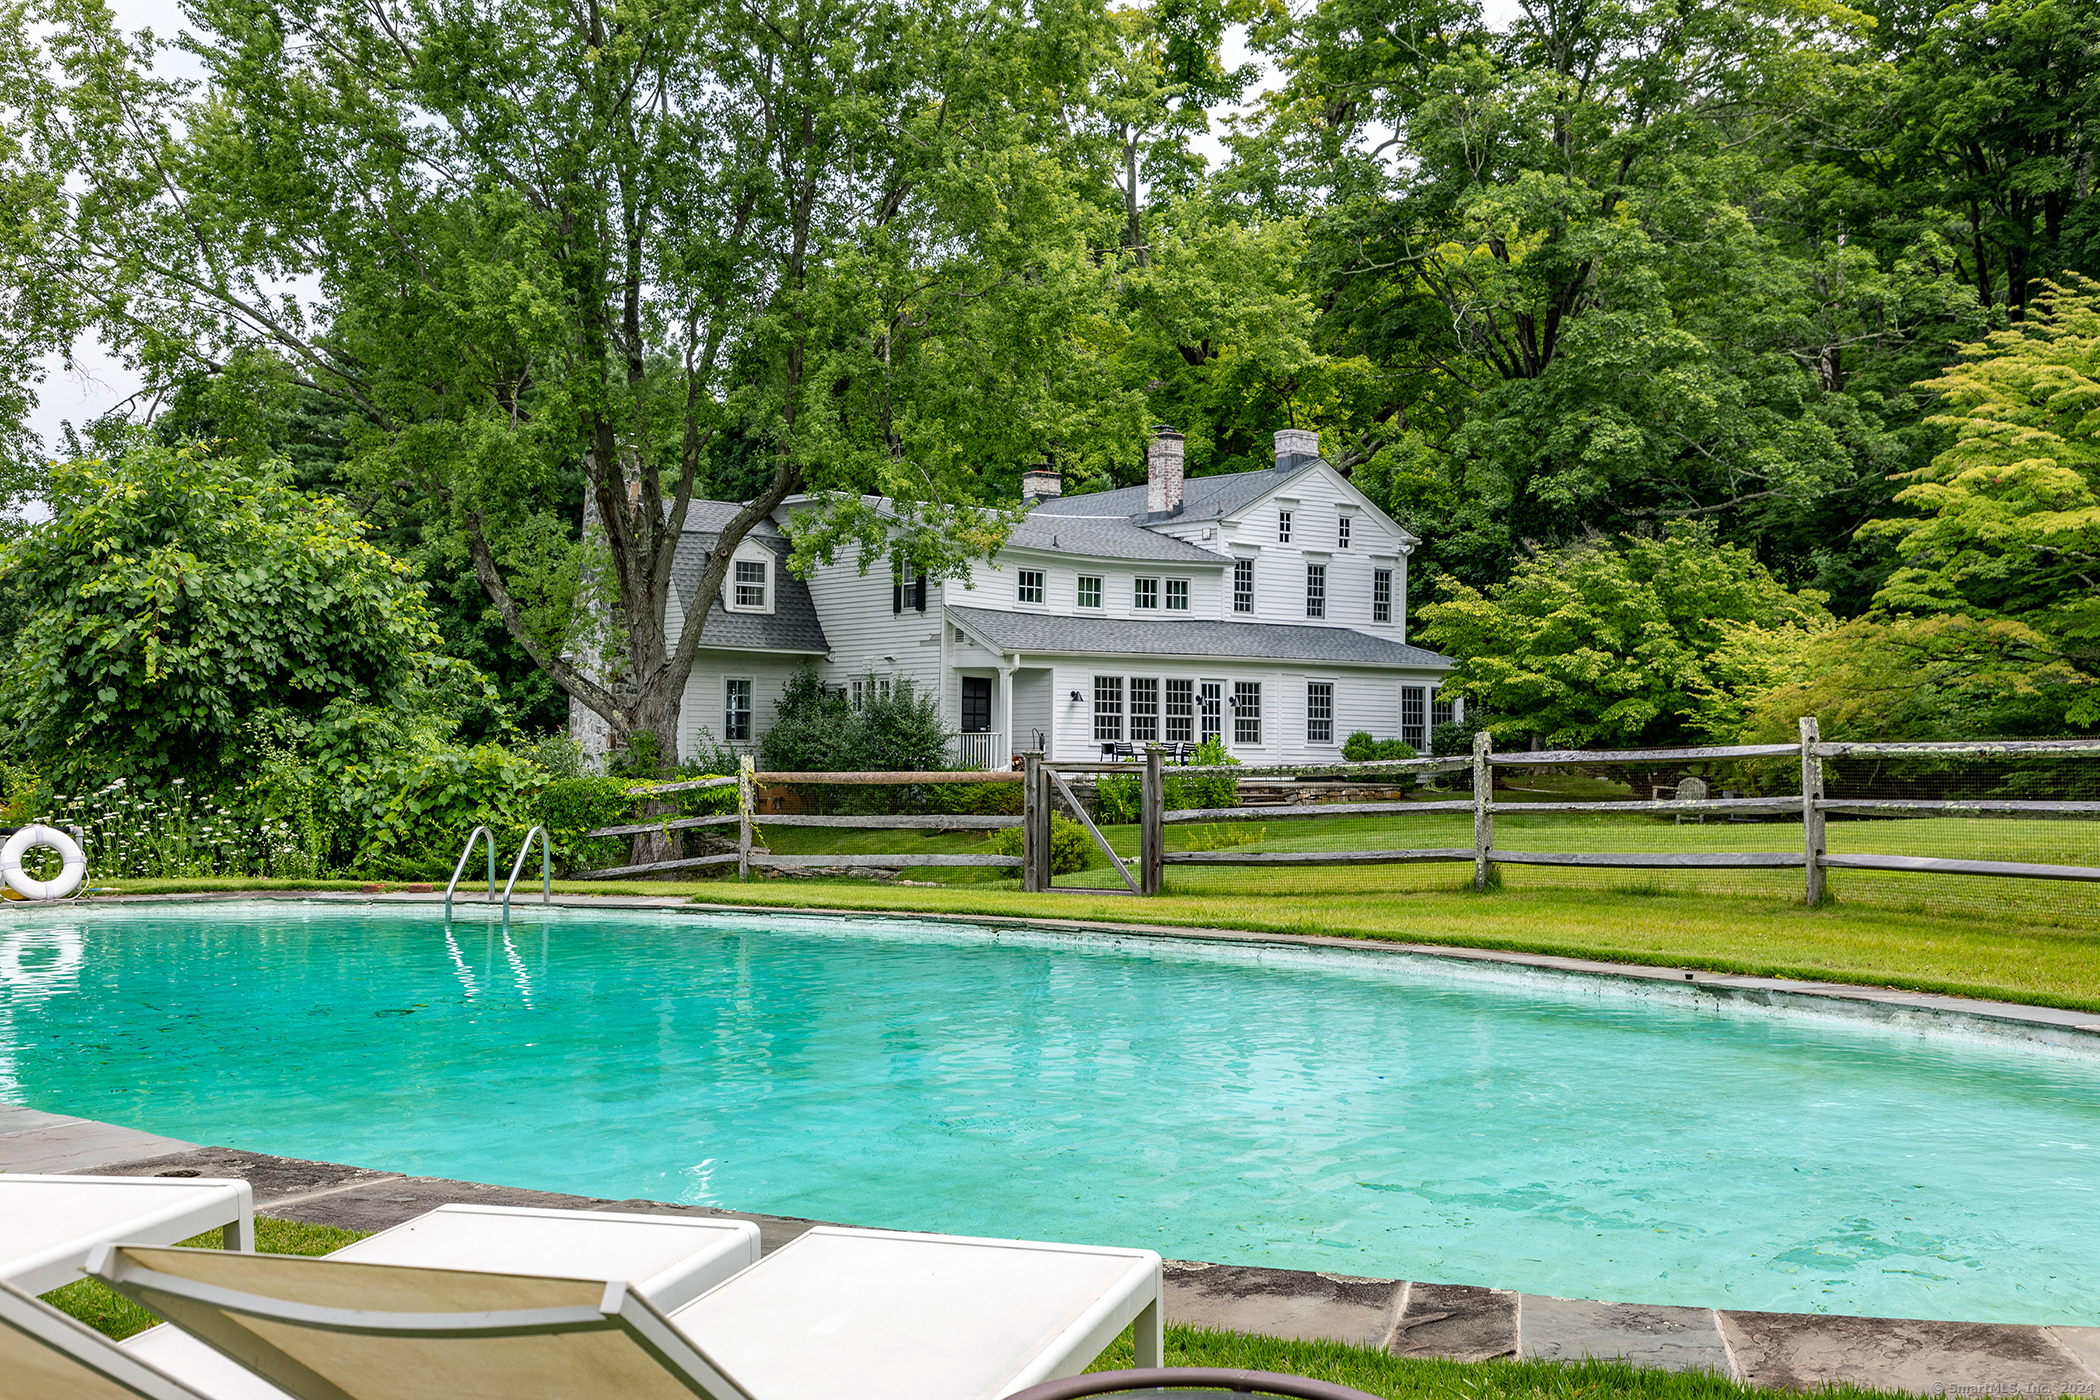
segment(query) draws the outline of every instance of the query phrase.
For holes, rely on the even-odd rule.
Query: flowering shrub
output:
[[[242,820],[214,799],[193,795],[179,778],[160,797],[141,793],[120,778],[85,796],[54,795],[42,823],[73,833],[85,852],[91,875],[97,878],[174,878],[224,875],[305,878],[317,873],[313,859],[303,848],[290,823],[282,820]],[[56,869],[56,855],[40,849],[29,863]]]

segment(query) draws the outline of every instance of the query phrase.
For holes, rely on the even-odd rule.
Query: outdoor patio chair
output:
[[[281,1392],[308,1400],[597,1400],[749,1400],[751,1396],[626,1283],[283,1256],[119,1245],[99,1247],[89,1269],[118,1291],[172,1321]],[[240,1392],[214,1385],[206,1393],[216,1400],[272,1393],[251,1386]]]
[[[661,1311],[683,1305],[759,1261],[761,1240],[755,1224],[732,1219],[452,1204],[355,1242],[325,1257],[335,1261],[508,1274],[538,1274],[598,1280],[633,1279],[635,1293]],[[282,1395],[180,1327],[161,1325],[124,1340],[122,1350],[222,1400]]]
[[[1157,1366],[1162,1356],[1161,1259],[1153,1251],[826,1227],[812,1229],[713,1291],[670,1315],[673,1323],[764,1400],[991,1400],[1046,1379],[1077,1374],[1133,1323],[1138,1363]]]
[[[253,1201],[250,1183],[235,1179],[32,1174],[0,1174],[0,1280],[34,1296],[81,1278],[81,1266],[96,1245],[119,1241],[167,1245],[217,1227],[226,1227],[226,1248],[247,1251],[253,1245]]]
[[[375,1400],[445,1395],[588,1400],[594,1396],[708,1395],[766,1400],[991,1400],[1044,1379],[1079,1372],[1133,1321],[1140,1361],[1160,1359],[1160,1258],[1153,1252],[819,1227],[665,1318],[622,1283],[193,1250],[104,1247],[91,1268],[95,1274],[212,1347],[224,1371],[214,1377],[163,1366],[219,1400],[271,1397],[271,1387],[233,1370],[235,1361],[300,1400],[340,1400],[333,1377],[357,1378],[352,1393]],[[588,1381],[593,1366],[619,1383]]]
[[[1149,1368],[1102,1372],[1047,1382],[1013,1394],[1005,1400],[1081,1400],[1085,1397],[1113,1395],[1133,1400],[1155,1396],[1160,1400],[1199,1400],[1248,1395],[1290,1397],[1294,1400],[1378,1400],[1362,1391],[1314,1379],[1267,1372],[1208,1368]]]
[[[204,1395],[124,1352],[105,1336],[11,1285],[0,1283],[0,1394],[55,1400],[209,1400],[221,1398]]]

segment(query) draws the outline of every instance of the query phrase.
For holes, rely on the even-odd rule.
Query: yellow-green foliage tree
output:
[[[1902,562],[1875,598],[1877,615],[1946,620],[1936,629],[1909,631],[1935,641],[1918,652],[1953,683],[1969,678],[2010,703],[1990,721],[1999,732],[2043,732],[2100,725],[2100,282],[2069,273],[2037,295],[2026,320],[1962,348],[1961,362],[1923,386],[1942,394],[1943,410],[1930,421],[1953,432],[1954,441],[1895,498],[1917,516],[1869,523],[1860,533],[1893,541]]]
[[[1495,716],[1488,726],[1502,738],[1533,733],[1554,746],[1678,743],[1704,732],[1699,717],[1713,686],[1715,661],[1743,627],[1812,629],[1829,623],[1820,594],[1790,591],[1743,548],[1718,543],[1709,528],[1679,524],[1661,538],[1589,543],[1535,555],[1519,565],[1509,583],[1482,592],[1454,583],[1445,601],[1422,608],[1420,638],[1461,661],[1445,685]]]

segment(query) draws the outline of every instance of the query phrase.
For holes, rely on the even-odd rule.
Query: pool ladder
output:
[[[542,905],[551,903],[551,854],[548,836],[543,826],[535,826],[528,831],[502,893],[503,918],[506,924],[513,892],[536,837],[539,842],[542,859]],[[487,826],[476,826],[470,834],[456,865],[445,895],[445,917],[450,922],[454,892],[478,841],[487,838],[487,897],[492,904],[495,899],[496,841],[492,831]]]

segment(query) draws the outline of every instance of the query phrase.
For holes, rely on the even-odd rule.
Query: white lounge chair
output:
[[[90,1271],[300,1400],[413,1400],[422,1396],[557,1397],[707,1395],[719,1400],[991,1400],[1037,1381],[1079,1372],[1128,1325],[1136,1323],[1137,1361],[1159,1364],[1161,1259],[1151,1252],[819,1227],[666,1317],[623,1283],[122,1246],[100,1250]]]
[[[1159,1366],[1162,1358],[1161,1259],[1153,1251],[825,1227],[814,1228],[699,1299],[671,1313],[671,1321],[763,1400],[990,1400],[1041,1381],[1079,1373],[1133,1322],[1138,1366]]]
[[[753,1400],[626,1283],[152,1247],[102,1246],[89,1266],[92,1273],[289,1394],[312,1400],[690,1400]]]
[[[167,1245],[224,1225],[226,1249],[245,1251],[253,1247],[253,1197],[249,1182],[234,1179],[25,1174],[0,1174],[0,1281],[35,1295],[81,1278],[81,1266],[96,1245],[118,1241]]]
[[[504,1274],[541,1274],[594,1280],[635,1279],[634,1292],[661,1310],[682,1306],[759,1261],[759,1231],[753,1223],[723,1218],[557,1210],[454,1203],[348,1245],[326,1257],[331,1261]],[[282,1400],[283,1392],[178,1327],[162,1325],[137,1334],[121,1344],[122,1350],[218,1400]]]

